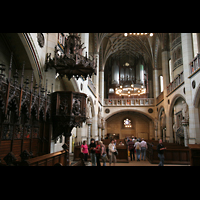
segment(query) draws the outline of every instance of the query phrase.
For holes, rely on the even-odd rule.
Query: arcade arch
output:
[[[119,135],[120,140],[121,138],[124,139],[125,137],[129,137],[133,136],[143,138],[147,140],[150,139],[155,138],[154,135],[153,118],[148,116],[144,113],[140,111],[126,110],[122,110],[119,112],[120,111],[113,113],[107,117],[106,118],[106,134],[112,135],[113,134]],[[124,120],[125,120],[128,119],[131,121],[131,127],[125,127],[124,124]]]
[[[175,95],[170,106],[169,113],[170,118],[171,116],[172,122],[171,121],[173,133],[172,135],[173,139],[173,143],[174,142],[181,144],[184,144],[184,130],[182,125],[182,121],[183,117],[182,114],[183,102],[185,102],[187,103],[185,99],[182,95],[178,94],[176,95]]]

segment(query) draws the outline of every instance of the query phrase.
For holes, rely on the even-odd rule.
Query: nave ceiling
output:
[[[140,36],[134,35],[125,37],[123,33],[98,33],[98,45],[100,53],[100,58],[101,66],[104,68],[109,57],[118,58],[116,59],[123,60],[121,61],[126,60],[133,64],[136,60],[140,59],[144,61],[147,65],[152,66],[152,68],[157,67],[157,62],[160,58],[162,49],[163,50],[168,50],[169,48],[169,34],[167,33],[154,33],[154,37],[146,36],[147,35]]]

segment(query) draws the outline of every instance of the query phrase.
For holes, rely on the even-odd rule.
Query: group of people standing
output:
[[[130,155],[131,161],[134,160],[135,160],[135,151],[137,156],[137,161],[140,161],[140,152],[141,154],[141,160],[144,160],[142,159],[146,160],[146,151],[148,147],[146,141],[145,142],[143,137],[141,142],[140,139],[134,138],[135,137],[131,138],[130,138],[127,143],[128,145],[128,151],[130,151]]]
[[[91,139],[91,142],[89,146],[89,150],[88,148],[87,142],[85,141],[83,141],[83,144],[81,146],[81,153],[85,154],[84,155],[84,161],[88,162],[87,161],[88,155],[89,155],[89,151],[90,149],[90,154],[92,165],[92,166],[96,166],[97,163],[97,166],[101,166],[100,162],[100,158],[101,156],[103,161],[103,159],[106,155],[106,150],[105,146],[102,141],[96,141],[96,143],[94,139]],[[103,166],[107,165],[105,164],[105,162]]]
[[[100,162],[100,158],[102,159],[103,165],[104,166],[106,166],[106,162],[108,161],[107,152],[107,150],[105,146],[102,141],[95,141],[92,137],[89,147],[87,146],[87,142],[83,140],[83,144],[81,146],[81,151],[84,155],[84,159],[87,163],[87,159],[89,154],[89,150],[90,150],[90,154],[92,165],[93,166],[101,166]],[[127,143],[128,149],[129,152],[130,150],[130,157],[131,161],[136,159],[135,158],[135,151],[137,156],[137,161],[144,160],[146,160],[146,151],[148,147],[146,142],[142,137],[142,140],[133,137],[133,138],[128,139]],[[113,164],[115,167],[116,160],[116,156],[118,152],[116,148],[116,140],[115,142],[113,138],[108,146],[109,163],[110,167],[112,162],[115,164]],[[163,166],[164,164],[164,150],[167,148],[162,144],[162,140],[160,138],[159,143],[157,147],[158,155],[158,156],[160,160],[159,166]],[[125,145],[120,141],[119,146],[120,145]],[[141,157],[140,159],[140,155],[141,153]]]
[[[83,141],[83,143],[81,146],[81,153],[85,154],[84,155],[84,161],[88,162],[87,161],[87,159],[89,154],[89,150],[90,150],[90,154],[92,165],[93,166],[101,166],[100,162],[100,158],[102,159],[103,165],[104,166],[106,166],[106,162],[108,161],[107,152],[106,148],[102,141],[95,141],[92,137],[89,147],[88,146],[86,141]],[[114,166],[116,162],[116,157],[117,153],[118,153],[116,148],[116,144],[114,140],[111,140],[111,141],[108,147],[109,161],[110,167],[113,160]]]

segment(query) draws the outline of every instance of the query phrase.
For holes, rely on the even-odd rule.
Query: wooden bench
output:
[[[200,144],[189,144],[188,147],[189,147],[190,163],[191,166],[200,166]]]
[[[20,163],[22,164],[19,165],[24,166],[53,166],[58,163],[62,164],[62,166],[65,166],[65,151],[63,150],[61,151],[60,151],[53,153],[47,154],[33,158],[26,160]]]

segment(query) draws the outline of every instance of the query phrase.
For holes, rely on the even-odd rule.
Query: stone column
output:
[[[187,78],[190,76],[190,68],[189,63],[192,61],[193,57],[193,53],[192,34],[190,33],[181,33],[182,47],[183,66],[183,72],[184,70],[183,76],[184,74],[184,85],[186,93],[185,98],[188,105],[189,111],[189,130],[188,134],[189,144],[195,144],[196,140],[196,135],[198,134],[199,130],[199,120],[196,114],[198,109],[197,107],[197,109],[193,106],[192,99],[192,94],[191,79]]]
[[[102,122],[102,130],[103,140],[105,136],[105,118],[103,116],[101,120]]]
[[[102,129],[102,137],[103,135],[102,139],[105,139],[105,131],[106,130]]]
[[[158,129],[155,129],[155,140],[158,140]]]
[[[94,101],[94,112],[95,114],[93,118],[92,129],[92,137],[96,140],[98,140],[98,102],[99,94],[98,96],[99,90],[99,54],[97,51],[94,55],[94,58],[97,59],[97,74],[98,75],[94,76],[94,84],[96,88],[96,97]]]
[[[101,141],[101,127],[98,127],[98,131],[99,135],[98,136],[98,140]]]
[[[193,45],[193,53],[194,57],[197,55],[198,51],[198,42],[197,33],[192,33]]]
[[[103,70],[99,72],[99,85],[100,83],[99,87],[100,85],[99,89],[99,93],[101,96],[101,101],[103,104],[104,96],[104,71]]]
[[[162,53],[162,66],[163,82],[163,86],[164,90],[163,91],[164,97],[166,97],[167,93],[167,87],[169,84],[169,69],[168,69],[169,51],[165,50]],[[164,98],[164,104],[166,119],[166,139],[167,141],[172,143],[173,142],[172,125],[172,117],[170,117],[169,112],[168,100],[167,98]]]
[[[153,121],[149,121],[149,139],[155,138],[154,137],[154,130]]]
[[[87,144],[89,145],[90,144],[91,136],[91,128],[92,122],[92,118],[88,118],[86,121],[86,122],[88,126],[88,134],[87,138],[88,140]]]
[[[165,128],[161,131],[163,131],[163,141],[164,143],[166,138],[165,135],[166,133]]]
[[[158,71],[159,70],[155,69],[153,71],[153,79],[154,93],[154,98],[158,97],[159,93],[159,89],[158,76]]]
[[[182,120],[182,125],[184,129],[184,144],[186,148],[188,145],[188,137],[187,128],[189,124],[189,122],[185,120]]]
[[[158,135],[158,139],[162,138],[161,137],[161,126],[160,128],[161,124],[160,126],[160,120],[158,120],[158,132],[157,130]]]

